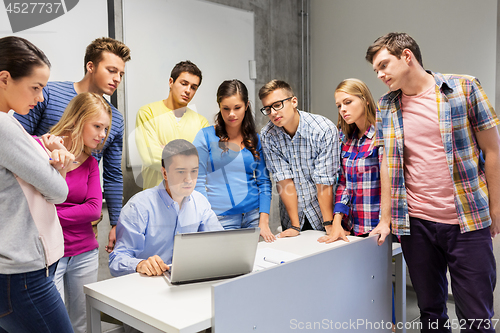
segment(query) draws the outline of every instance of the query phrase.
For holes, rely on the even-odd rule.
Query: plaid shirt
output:
[[[301,229],[304,223],[304,216],[315,230],[324,230],[322,214],[318,203],[316,184],[335,185],[339,167],[339,148],[338,131],[335,125],[329,120],[322,116],[299,111],[300,118],[299,125],[295,134],[292,139],[282,128],[275,126],[270,120],[261,131],[261,141],[267,167],[276,182],[288,179],[293,179],[297,194],[298,202],[298,213]],[[292,226],[284,204],[280,201],[280,210],[281,222],[284,230]]]
[[[500,123],[493,109],[478,80],[470,76],[456,75],[446,75],[428,72],[433,75],[436,82],[436,98],[438,110],[439,126],[450,174],[454,184],[454,198],[461,232],[472,231],[488,227],[491,223],[488,200],[488,192],[484,170],[484,162],[480,157],[480,150],[473,132],[481,131],[494,127]],[[385,146],[391,186],[392,208],[392,223],[393,233],[399,235],[408,235],[410,231],[409,219],[404,178],[403,155],[404,144],[403,121],[401,106],[401,90],[388,93],[380,98],[377,115],[377,129],[376,140],[381,146]]]
[[[368,233],[377,226],[379,221],[380,199],[381,194],[380,181],[380,169],[379,150],[375,145],[375,128],[372,124],[359,140],[357,129],[350,138],[346,137],[341,131],[340,135],[342,139],[341,158],[341,170],[338,187],[337,186],[334,213],[344,213],[344,223],[353,229],[355,235],[360,235]]]

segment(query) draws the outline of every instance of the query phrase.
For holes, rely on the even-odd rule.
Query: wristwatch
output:
[[[333,220],[328,220],[330,221],[326,221],[322,222],[322,225],[325,226],[332,225],[333,224]]]

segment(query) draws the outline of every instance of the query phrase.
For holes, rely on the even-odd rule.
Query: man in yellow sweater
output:
[[[161,157],[164,146],[171,141],[177,139],[184,139],[192,142],[200,129],[209,126],[207,119],[189,108],[187,106],[194,96],[202,81],[202,73],[195,64],[187,60],[179,63],[172,69],[169,81],[169,94],[166,99],[148,104],[139,109],[136,120],[136,144],[143,163],[142,169],[143,189],[155,187],[162,181],[161,166]]]

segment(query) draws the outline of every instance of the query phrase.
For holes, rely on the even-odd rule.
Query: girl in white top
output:
[[[6,37],[0,39],[0,214],[0,234],[2,238],[0,245],[0,332],[72,332],[72,328],[63,302],[53,282],[53,277],[57,262],[64,252],[63,236],[54,205],[65,201],[68,191],[66,183],[58,171],[66,169],[74,160],[74,156],[64,149],[54,150],[49,156],[45,151],[8,112],[12,110],[20,114],[27,114],[38,102],[43,101],[42,89],[47,83],[50,72],[50,63],[42,51],[28,41],[18,37]]]

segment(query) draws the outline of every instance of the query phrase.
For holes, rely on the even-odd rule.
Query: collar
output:
[[[168,193],[165,188],[165,180],[163,180],[156,188],[157,191],[161,199],[162,199],[166,206],[170,206],[174,204],[174,202],[173,200]]]
[[[434,77],[434,81],[436,81],[436,84],[439,88],[444,94],[448,94],[453,92],[453,90],[443,74],[435,72],[433,72],[429,70],[425,70],[426,72],[430,74]],[[395,102],[397,98],[400,98],[402,93],[401,89],[397,90],[388,92],[385,96],[382,96],[382,98],[390,100],[392,104],[393,103]]]
[[[297,111],[299,115],[299,123],[296,131],[294,137],[298,135],[301,135],[304,130],[304,119],[303,112],[297,109]]]
[[[303,126],[304,121],[303,118],[303,114],[304,112],[297,109],[297,111],[299,115],[299,123],[296,131],[293,137],[292,137],[287,133],[283,127],[277,127],[277,126],[273,124],[279,132],[281,132],[283,136],[285,136],[291,140],[292,140],[298,135],[300,135],[303,130]]]
[[[433,72],[429,70],[426,70],[426,72],[433,76],[434,79],[436,83],[439,87],[442,92],[446,94],[449,93],[453,92],[453,90],[450,85],[446,79],[442,74],[437,72]],[[401,96],[402,92],[400,89],[396,91],[394,91],[388,92],[383,98],[389,99],[391,102],[395,102],[395,100]]]
[[[156,189],[159,194],[159,195],[167,207],[177,204],[171,197],[168,193],[165,188],[165,180],[163,180],[156,188]],[[184,207],[184,203],[187,202],[191,201],[192,194],[183,199],[183,205]]]
[[[451,86],[446,79],[441,73],[435,73],[429,70],[426,70],[426,72],[430,74],[434,77],[436,84],[436,86],[437,84],[442,92],[443,90],[443,93],[449,93],[453,92],[453,88],[452,90]]]
[[[168,114],[172,114],[170,115],[175,118],[174,111],[174,110],[167,107],[163,101],[162,99],[161,101],[159,101]],[[182,117],[182,118],[188,113],[194,112],[195,111],[191,110],[189,106],[186,106],[186,110]]]
[[[372,139],[374,136],[376,132],[375,130],[375,126],[374,125],[370,125],[370,127],[365,131],[364,136],[365,136],[369,139]]]
[[[357,127],[350,138],[346,136],[343,132],[340,131],[341,134],[342,132],[341,138],[342,136],[342,142],[345,144],[354,140],[362,140],[364,136],[365,137],[369,139],[372,139],[374,136],[376,132],[375,127],[374,125],[370,125],[370,127],[364,132],[363,137],[362,137],[358,139],[357,136],[359,130]]]

